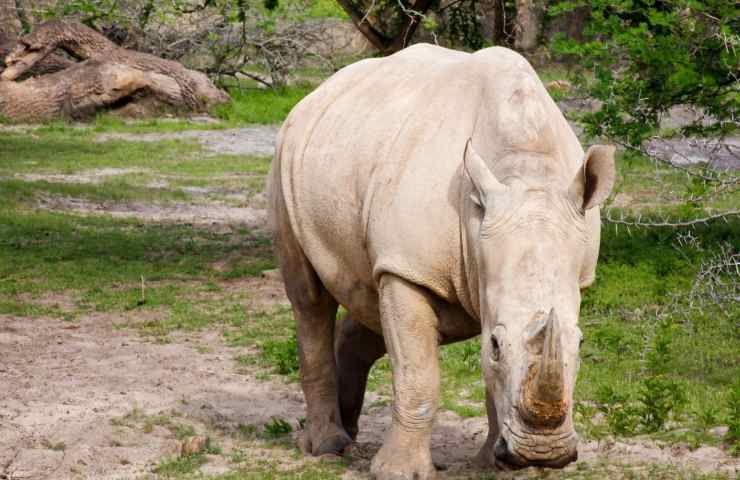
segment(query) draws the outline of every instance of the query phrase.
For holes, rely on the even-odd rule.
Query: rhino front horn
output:
[[[542,347],[540,359],[532,365],[523,390],[524,396],[523,400],[524,406],[523,416],[525,421],[536,426],[554,427],[559,425],[564,421],[566,414],[566,407],[564,387],[564,365],[562,357],[561,338],[557,314],[552,308],[546,322],[535,336],[537,340],[542,342]]]

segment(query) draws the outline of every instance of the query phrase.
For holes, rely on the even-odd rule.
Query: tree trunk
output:
[[[6,68],[0,75],[0,115],[16,121],[30,121],[64,117],[80,118],[91,115],[100,109],[111,108],[133,102],[157,103],[191,111],[201,111],[228,100],[228,96],[213,85],[205,75],[185,68],[179,63],[119,47],[94,30],[76,22],[54,20],[42,24],[31,34],[19,39],[16,46],[6,58]],[[18,82],[17,80],[53,57],[53,51],[60,49],[81,62],[71,62],[63,70]]]
[[[357,28],[375,48],[385,55],[389,55],[406,47],[411,40],[422,19],[422,16],[428,11],[432,4],[432,0],[415,0],[412,6],[405,8],[402,12],[402,20],[396,32],[391,34],[386,34],[378,30],[372,25],[368,16],[364,14],[353,0],[337,0],[339,4],[349,16]]]
[[[7,41],[14,40],[17,36],[21,29],[21,23],[16,11],[15,0],[2,0],[0,3],[0,42],[2,42],[3,37]]]
[[[531,52],[537,47],[541,28],[542,16],[542,7],[534,0],[516,0],[516,6],[517,16],[516,20],[514,48],[519,51],[524,52]]]
[[[514,15],[507,16],[505,8],[505,0],[478,0],[476,4],[477,13],[482,20],[482,31],[484,38],[490,41],[493,45],[500,46],[511,46]]]

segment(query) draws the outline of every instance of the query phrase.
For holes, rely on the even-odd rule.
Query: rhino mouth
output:
[[[578,456],[577,451],[578,436],[572,429],[550,432],[535,432],[522,429],[513,428],[509,423],[505,423],[503,431],[496,444],[494,452],[498,467],[506,470],[517,469],[533,466],[537,466],[553,468],[561,468],[576,460]]]

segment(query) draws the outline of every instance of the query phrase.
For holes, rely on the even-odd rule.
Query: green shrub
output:
[[[622,436],[630,436],[635,434],[637,430],[639,422],[639,417],[637,409],[632,403],[628,395],[617,391],[609,385],[604,385],[596,391],[596,398],[600,409],[604,415],[611,431],[616,434]]]
[[[299,372],[299,367],[297,341],[295,336],[287,339],[266,340],[262,346],[262,356],[269,364],[274,366],[277,372],[282,375],[293,375]]]
[[[671,414],[678,414],[687,402],[687,398],[684,388],[678,383],[661,376],[653,376],[645,379],[642,383],[638,398],[640,404],[637,408],[637,412],[640,420],[640,424],[644,431],[651,433],[656,432],[662,429]]]
[[[265,424],[263,431],[263,437],[269,439],[276,439],[284,436],[290,434],[293,430],[292,426],[288,422],[283,419],[279,417],[273,417],[271,423]]]

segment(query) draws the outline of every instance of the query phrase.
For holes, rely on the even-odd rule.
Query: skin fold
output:
[[[477,459],[484,465],[512,468],[536,465],[560,467],[575,459],[577,441],[572,422],[573,389],[578,367],[580,290],[593,282],[599,243],[599,204],[608,196],[614,181],[613,147],[593,146],[586,153],[526,59],[508,49],[496,47],[469,54],[421,43],[383,59],[367,59],[344,68],[296,106],[282,127],[269,182],[270,222],[286,288],[296,318],[303,391],[307,401],[307,424],[302,447],[310,454],[340,453],[355,437],[369,368],[387,351],[393,371],[393,418],[389,435],[371,465],[372,474],[379,479],[430,479],[436,476],[430,453],[431,430],[439,403],[438,345],[481,335],[481,367],[486,386],[489,435]],[[338,304],[350,313],[339,325],[335,320]]]

